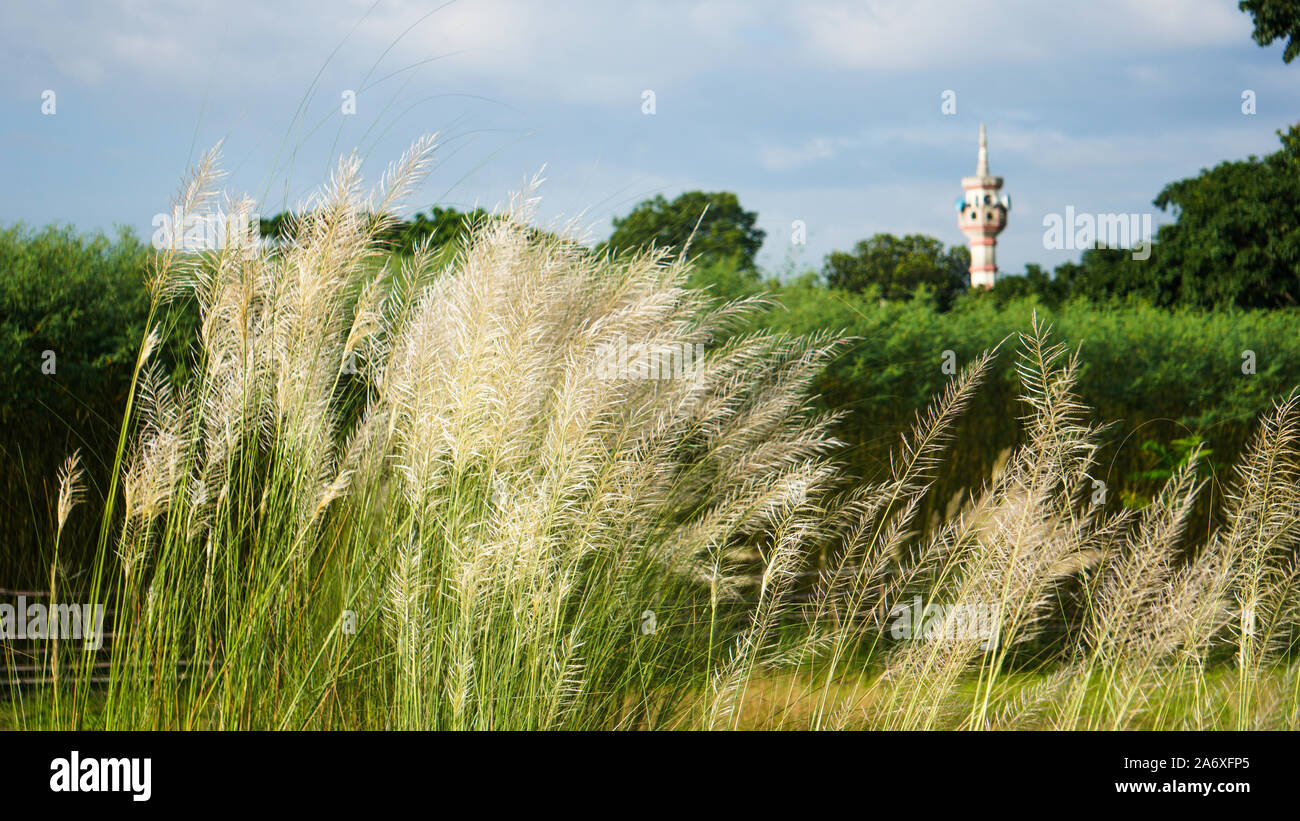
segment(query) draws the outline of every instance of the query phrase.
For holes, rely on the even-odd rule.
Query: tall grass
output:
[[[975,358],[904,437],[887,476],[855,485],[835,462],[834,416],[812,410],[808,389],[842,341],[735,332],[765,302],[761,296],[720,303],[685,285],[690,265],[662,250],[613,260],[527,226],[535,199],[525,190],[502,218],[479,222],[449,261],[426,247],[396,263],[374,239],[427,169],[434,143],[422,139],[364,194],[357,160],[344,160],[278,249],[161,255],[150,277],[154,320],[175,297],[196,299],[202,319],[188,382],[173,384],[152,362],[160,332],[145,337],[135,368],[89,594],[117,610],[107,672],[79,646],[49,646],[50,699],[12,698],[17,722],[28,726],[178,728],[818,728],[1294,726],[1297,719],[1297,670],[1288,662],[1296,621],[1297,396],[1279,402],[1243,461],[1223,526],[1194,556],[1183,555],[1187,513],[1200,487],[1193,463],[1177,473],[1146,511],[1107,516],[1089,500],[1099,430],[1072,392],[1080,364],[1036,319],[1019,341],[1025,436],[1000,471],[930,538],[917,539],[915,518],[938,475],[953,426],[1001,351]],[[974,636],[951,606],[910,640],[896,636],[898,608],[918,598],[927,605],[978,604],[992,614],[991,630]],[[705,349],[679,379],[609,364],[608,352],[621,346],[658,353]],[[186,214],[212,207],[219,172],[209,154],[175,203]],[[61,476],[60,528],[76,500],[76,463]],[[1044,641],[1044,626],[1066,620],[1078,626],[1059,641]],[[252,203],[235,199],[226,210],[252,212]]]

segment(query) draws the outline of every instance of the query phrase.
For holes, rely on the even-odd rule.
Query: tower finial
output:
[[[971,257],[970,274],[972,287],[993,287],[997,279],[996,247],[998,234],[1005,228],[1011,199],[1000,194],[1004,179],[989,174],[986,126],[981,122],[980,129],[977,171],[975,175],[962,178],[963,193],[956,203],[959,214],[959,227],[969,239]]]
[[[985,125],[982,122],[980,126],[979,149],[978,153],[977,176],[989,176],[987,141]]]

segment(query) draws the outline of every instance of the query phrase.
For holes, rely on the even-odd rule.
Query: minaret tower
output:
[[[994,285],[997,273],[996,256],[996,237],[1006,226],[1007,213],[1011,206],[1010,196],[999,193],[1004,178],[989,175],[986,128],[981,123],[980,130],[978,160],[976,175],[962,178],[963,195],[957,199],[956,206],[959,213],[959,227],[969,240],[971,257],[970,274],[971,287],[990,288]]]

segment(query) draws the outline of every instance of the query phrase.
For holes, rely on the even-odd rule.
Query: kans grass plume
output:
[[[1297,624],[1297,397],[1280,401],[1246,454],[1220,530],[1188,555],[1187,522],[1201,484],[1194,455],[1147,510],[1112,514],[1089,501],[1101,432],[1073,391],[1080,364],[1035,317],[1017,362],[1026,409],[1023,441],[965,509],[924,537],[914,520],[943,465],[955,422],[992,368],[996,349],[971,362],[905,436],[884,477],[855,485],[836,466],[835,414],[815,409],[811,386],[844,340],[744,332],[763,298],[720,303],[685,285],[689,262],[662,249],[614,259],[530,225],[536,179],[499,214],[480,221],[447,252],[428,245],[397,259],[376,239],[430,168],[435,141],[419,140],[367,194],[356,157],[343,159],[320,192],[297,208],[285,242],[196,254],[164,249],[150,273],[152,308],[119,443],[90,595],[113,600],[118,617],[104,677],[90,654],[68,660],[45,719],[50,726],[174,728],[436,728],[1280,726],[1297,721],[1297,678],[1289,660]],[[187,381],[175,385],[155,360],[176,299],[194,300],[200,319]],[[1050,667],[1026,675],[1017,667],[1026,647],[1038,646],[1071,589],[1085,602]],[[175,209],[198,214],[218,201],[219,157],[214,149],[180,190]],[[916,636],[897,637],[897,613],[914,600],[941,614]],[[60,530],[77,498],[74,461],[61,478]],[[975,635],[954,605],[983,607],[992,616]],[[225,199],[227,212],[253,213],[248,199]]]

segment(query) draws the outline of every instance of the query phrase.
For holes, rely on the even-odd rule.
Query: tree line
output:
[[[1080,296],[1093,301],[1138,298],[1157,306],[1214,309],[1284,308],[1300,305],[1300,126],[1292,126],[1280,136],[1281,149],[1266,156],[1223,162],[1192,177],[1169,183],[1156,196],[1152,205],[1175,218],[1152,237],[1149,256],[1098,244],[1083,251],[1079,261],[1064,262],[1051,271],[1031,262],[1021,275],[1002,276],[992,290],[998,303],[1032,294],[1050,305]],[[704,268],[730,267],[740,278],[759,280],[756,258],[765,238],[756,212],[745,209],[734,192],[687,191],[670,200],[661,195],[643,201],[624,216],[613,218],[610,238],[596,246],[595,252],[629,253],[653,246],[685,251]],[[941,239],[920,234],[895,235],[882,232],[826,255],[816,275],[825,287],[855,293],[875,292],[884,300],[930,298],[944,311],[969,287],[969,250],[962,244],[947,247]],[[438,248],[463,240],[472,224],[493,218],[484,209],[462,210],[438,205],[426,212],[392,222],[379,239],[395,253],[410,253],[423,242]],[[293,217],[283,212],[261,222],[262,235],[285,240],[292,232]]]

